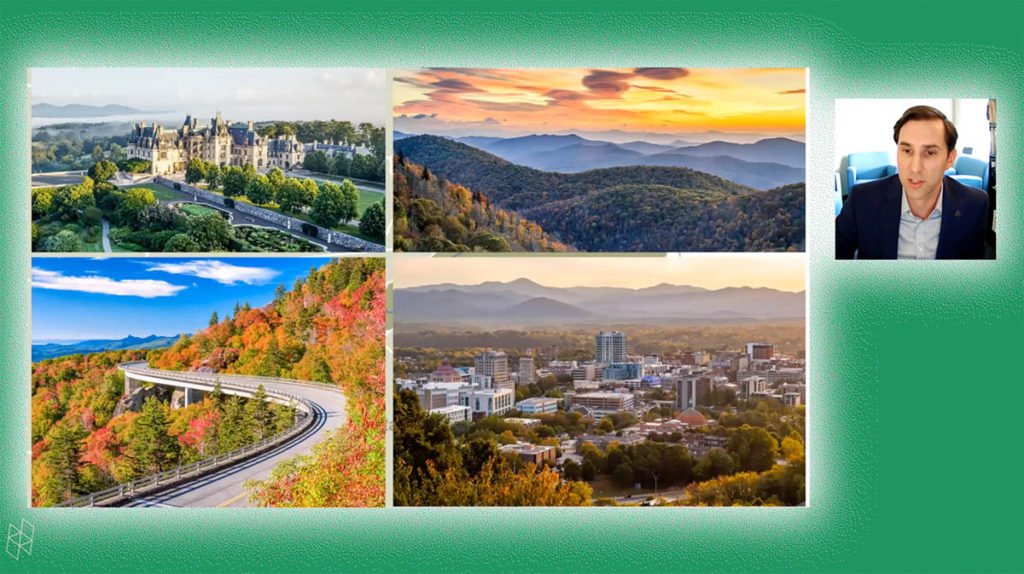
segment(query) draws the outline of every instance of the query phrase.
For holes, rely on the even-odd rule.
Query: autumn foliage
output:
[[[34,506],[48,506],[177,465],[185,464],[237,448],[288,428],[293,422],[292,409],[280,405],[210,393],[203,402],[172,410],[164,398],[149,398],[137,413],[117,407],[124,391],[124,375],[117,370],[118,363],[148,359],[152,367],[173,370],[198,370],[301,379],[336,385],[346,394],[348,424],[319,445],[314,455],[283,463],[268,481],[249,485],[254,499],[268,506],[383,506],[385,488],[385,368],[384,359],[385,291],[384,260],[348,258],[331,262],[296,282],[291,292],[280,286],[273,302],[263,307],[237,306],[233,314],[190,336],[184,334],[170,349],[113,351],[48,359],[32,365],[32,494]]]

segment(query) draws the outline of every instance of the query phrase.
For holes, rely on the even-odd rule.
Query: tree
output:
[[[186,168],[185,177],[186,183],[194,185],[206,178],[206,162],[197,157],[193,157],[189,161]]]
[[[241,447],[251,442],[250,427],[245,419],[245,413],[238,396],[232,395],[222,402],[223,414],[218,431],[218,450],[222,453],[231,451]]]
[[[245,182],[246,188],[257,175],[257,171],[251,162],[246,162],[242,168],[242,172]]]
[[[258,175],[251,180],[246,189],[246,195],[254,203],[260,205],[273,202],[275,188],[270,182],[268,176]]]
[[[177,463],[179,455],[179,446],[177,440],[169,434],[169,427],[165,407],[156,397],[148,397],[145,402],[139,416],[134,419],[129,446],[129,450],[134,460],[134,467],[137,474],[143,476],[163,471],[173,466]]]
[[[581,467],[581,476],[584,481],[591,481],[595,480],[599,467],[596,465],[590,459],[585,459]]]
[[[220,322],[216,311],[213,311],[213,312],[209,320],[208,327],[212,327],[216,325]]]
[[[275,167],[268,171],[266,176],[270,184],[273,188],[274,194],[283,185],[285,178],[282,169]]]
[[[470,243],[471,246],[480,250],[490,252],[507,252],[511,251],[509,244],[504,238],[487,232],[482,232],[473,237]]]
[[[621,487],[628,487],[634,485],[634,471],[628,462],[623,462],[616,466],[613,472],[613,478],[617,485]]]
[[[313,380],[319,382],[329,384],[334,383],[330,368],[326,360],[322,357],[317,357],[313,371]]]
[[[55,189],[53,188],[36,188],[31,191],[32,205],[32,214],[33,218],[39,218],[47,216],[51,210]]]
[[[358,215],[358,210],[359,192],[355,185],[350,181],[346,179],[342,183],[340,187],[344,198],[343,205],[344,209],[340,216],[343,221],[354,220]]]
[[[189,217],[186,226],[186,231],[189,237],[199,246],[202,251],[220,251],[225,250],[231,245],[233,234],[230,224],[217,213],[204,216]]]
[[[220,184],[223,178],[221,168],[213,163],[207,162],[204,166],[204,178],[210,190],[215,190]]]
[[[252,398],[248,400],[245,406],[246,414],[246,419],[252,424],[251,434],[255,439],[260,440],[271,434],[272,428],[272,423],[271,414],[268,403],[268,396],[262,384],[261,383]]]
[[[325,153],[321,150],[318,150],[313,153],[306,155],[303,161],[303,166],[306,170],[323,173],[327,173],[329,168],[329,160]]]
[[[104,153],[102,147],[99,145],[94,145],[91,153],[93,160],[98,162],[104,158]]]
[[[218,380],[215,384],[214,388],[209,395],[209,397],[216,407],[219,409],[224,399],[224,394],[221,388],[220,382]]]
[[[232,197],[244,195],[247,184],[245,175],[242,169],[238,167],[229,167],[224,169],[223,184],[223,194],[227,197]]]
[[[119,221],[125,223],[130,223],[135,221],[139,213],[140,213],[149,206],[156,203],[155,195],[151,190],[144,188],[130,188],[121,193],[117,194],[117,203],[116,214]]]
[[[76,252],[81,251],[82,247],[81,240],[76,233],[69,230],[61,230],[56,234],[46,239],[42,243],[42,250],[46,252]]]
[[[52,201],[52,208],[60,217],[62,221],[72,221],[78,218],[86,208],[95,206],[95,198],[93,192],[93,179],[86,177],[81,184],[72,186],[64,186],[57,189]]]
[[[366,209],[361,218],[359,226],[360,232],[370,238],[379,242],[383,242],[385,238],[385,209],[382,201],[372,204]]]
[[[290,212],[295,212],[298,207],[304,204],[305,191],[301,183],[297,179],[289,178],[282,185],[279,190],[277,196],[277,200],[282,210]]]
[[[357,154],[353,157],[351,169],[352,176],[363,179],[376,180],[377,178],[378,166],[381,165],[373,155],[363,154]]]
[[[51,473],[45,484],[46,492],[42,494],[50,505],[70,499],[74,493],[79,479],[79,461],[83,447],[82,441],[88,433],[76,423],[62,422],[55,426],[48,437],[49,447],[44,456],[44,460]]]
[[[350,198],[346,196],[343,190],[344,184],[339,186],[329,182],[322,182],[319,187],[319,192],[313,204],[311,216],[316,223],[329,228],[337,226],[339,221],[351,213]]]
[[[164,245],[164,252],[200,252],[200,245],[184,233],[177,233],[168,240]]]
[[[762,428],[744,425],[738,429],[734,430],[727,445],[727,449],[736,461],[737,465],[737,470],[758,472],[768,470],[773,466],[778,455],[778,446],[776,441],[767,431]]]
[[[108,180],[114,176],[117,172],[118,168],[116,164],[107,160],[102,160],[93,164],[93,165],[88,171],[88,176],[96,182],[103,182]]]
[[[319,191],[317,183],[308,177],[301,182],[303,190],[303,197],[302,206],[312,206]]]
[[[563,477],[567,480],[580,480],[583,478],[582,473],[582,467],[572,459],[567,459],[563,465]]]
[[[735,464],[732,458],[724,449],[715,447],[711,449],[705,458],[700,461],[695,468],[695,472],[699,480],[706,481],[721,475],[729,475],[735,472]]]
[[[350,158],[347,153],[339,153],[334,158],[331,164],[330,173],[341,176],[351,176],[351,167],[352,163]]]

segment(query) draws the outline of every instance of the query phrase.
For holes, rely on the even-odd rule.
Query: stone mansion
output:
[[[277,167],[285,171],[302,164],[306,152],[305,146],[292,135],[269,139],[258,134],[251,120],[245,124],[224,121],[219,112],[209,125],[199,125],[198,120],[189,115],[178,130],[168,130],[158,124],[135,123],[127,139],[128,143],[127,154],[129,158],[139,158],[151,161],[150,174],[170,174],[184,171],[191,158],[198,158],[222,166],[243,166],[248,162],[261,172]]]

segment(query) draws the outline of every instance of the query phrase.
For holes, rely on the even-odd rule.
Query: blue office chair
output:
[[[988,186],[988,163],[983,160],[967,156],[961,156],[956,159],[953,169],[947,170],[946,174],[963,184],[977,188],[987,192]]]
[[[862,152],[848,154],[847,180],[846,195],[848,195],[854,186],[859,184],[877,180],[893,175],[897,172],[895,164],[890,163],[890,158],[888,152]]]
[[[835,215],[838,216],[842,210],[843,204],[843,197],[841,191],[841,177],[839,173],[835,171],[834,176],[834,193]]]

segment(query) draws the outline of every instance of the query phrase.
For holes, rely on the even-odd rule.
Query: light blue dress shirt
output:
[[[940,193],[935,207],[927,219],[921,219],[912,213],[907,198],[905,190],[903,190],[898,243],[898,259],[935,259],[940,234],[943,194],[944,190],[940,189]]]

